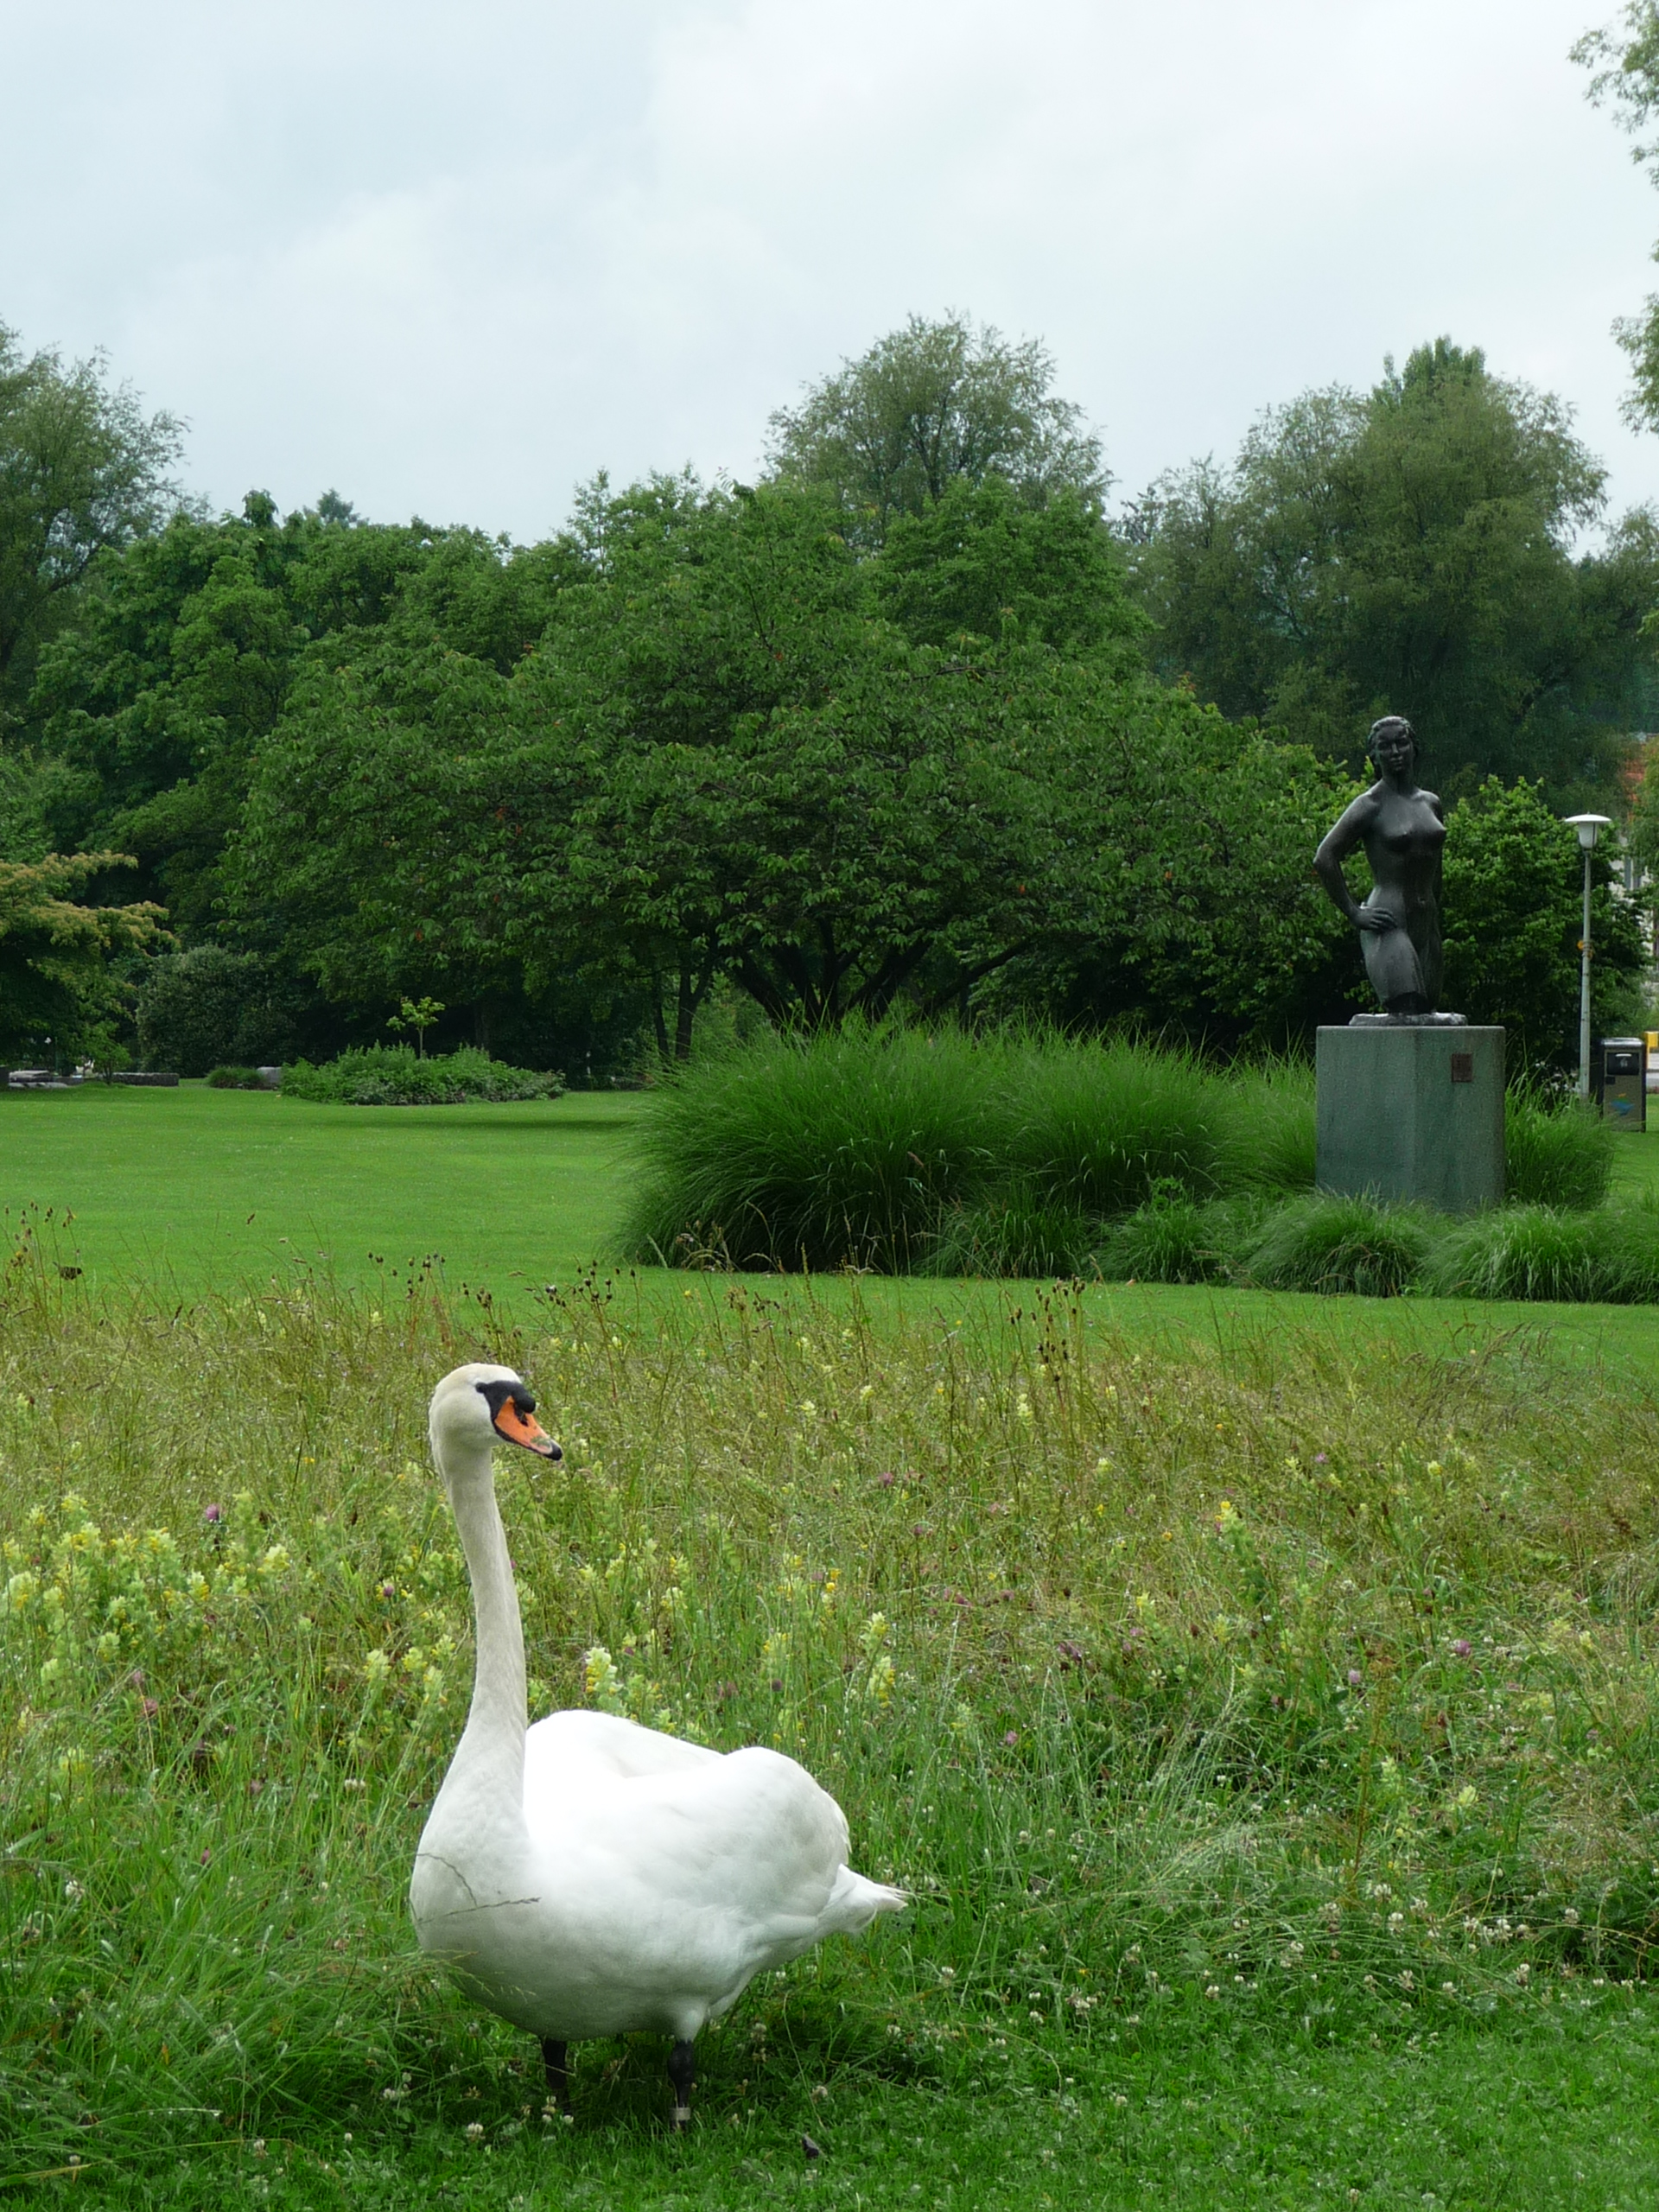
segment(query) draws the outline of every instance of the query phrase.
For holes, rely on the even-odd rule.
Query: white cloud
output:
[[[1618,424],[1624,369],[1606,326],[1643,296],[1659,209],[1566,58],[1584,0],[1166,1],[1158,10],[1102,0],[611,0],[610,5],[300,3],[280,10],[97,3],[68,12],[0,5],[0,31],[27,94],[0,149],[0,312],[31,340],[105,346],[151,399],[191,416],[194,478],[224,504],[257,482],[289,505],[334,483],[365,511],[542,533],[595,467],[754,467],[769,410],[909,313],[957,306],[1052,346],[1062,386],[1103,425],[1110,461],[1127,487],[1204,449],[1229,450],[1257,409],[1314,382],[1373,379],[1383,356],[1443,330],[1573,401],[1624,500],[1659,494],[1659,444]]]

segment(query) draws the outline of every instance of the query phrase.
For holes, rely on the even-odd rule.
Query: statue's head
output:
[[[1396,715],[1387,715],[1374,722],[1368,734],[1366,752],[1373,766],[1380,772],[1383,767],[1414,766],[1418,750],[1415,734],[1408,720]]]

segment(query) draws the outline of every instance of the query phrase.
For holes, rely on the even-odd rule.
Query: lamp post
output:
[[[1579,1094],[1587,1103],[1590,1091],[1591,983],[1592,938],[1591,925],[1592,856],[1601,831],[1612,826],[1611,819],[1599,814],[1586,813],[1565,818],[1575,830],[1583,856]]]

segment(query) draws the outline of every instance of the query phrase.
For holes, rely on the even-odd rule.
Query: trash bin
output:
[[[1600,1050],[1601,1103],[1603,1119],[1618,1128],[1635,1131],[1645,1130],[1646,1103],[1647,1042],[1643,1035],[1603,1039]]]

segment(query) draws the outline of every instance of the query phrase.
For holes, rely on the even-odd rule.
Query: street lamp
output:
[[[1592,942],[1591,919],[1592,856],[1601,831],[1612,826],[1611,819],[1599,814],[1586,813],[1565,818],[1575,830],[1583,856],[1583,866],[1579,1094],[1586,1102],[1590,1092],[1591,977]]]

